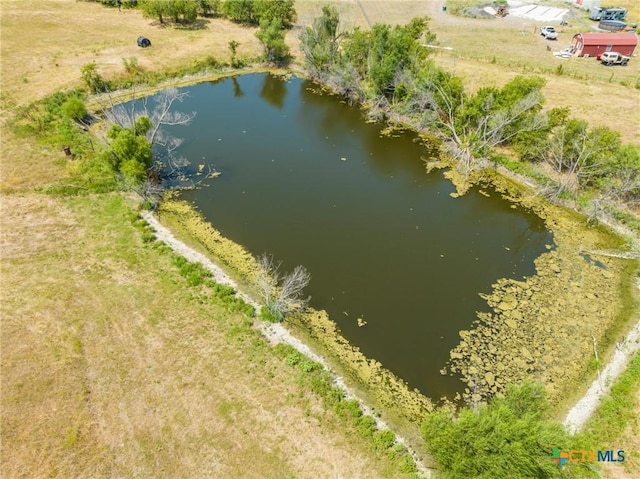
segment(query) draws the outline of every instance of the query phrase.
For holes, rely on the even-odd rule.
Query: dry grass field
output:
[[[2,197],[2,336],[2,450],[0,476],[4,478],[190,477],[247,478],[397,477],[384,456],[379,457],[332,413],[326,411],[316,396],[303,392],[295,372],[246,326],[246,319],[205,301],[180,277],[168,256],[142,243],[139,233],[127,219],[131,209],[119,195],[58,199],[36,194],[16,194]]]
[[[204,301],[186,286],[166,255],[144,244],[129,220],[131,204],[117,195],[56,197],[38,192],[44,186],[65,181],[64,155],[29,138],[17,137],[5,126],[14,109],[62,89],[80,86],[80,68],[93,60],[104,77],[124,72],[123,59],[135,57],[144,69],[157,70],[182,65],[207,55],[228,60],[228,41],[237,40],[240,55],[255,56],[261,51],[253,30],[220,20],[209,20],[198,30],[163,27],[133,11],[112,9],[76,0],[0,0],[0,192],[0,398],[2,446],[0,458],[1,478],[75,477],[358,478],[401,478],[390,465],[300,385],[298,375],[247,329],[245,319]],[[299,29],[317,15],[323,3],[336,3],[347,28],[378,22],[401,23],[416,15],[433,15],[432,27],[441,42],[455,50],[436,54],[437,61],[463,75],[471,89],[487,82],[503,83],[522,71],[542,73],[547,79],[548,106],[570,106],[574,114],[622,131],[625,140],[639,142],[638,93],[633,87],[639,75],[636,58],[626,71],[610,69],[616,75],[630,75],[629,87],[592,72],[598,65],[564,63],[569,74],[555,75],[556,62],[546,50],[546,43],[534,33],[521,34],[522,26],[508,21],[494,28],[469,19],[453,20],[441,13],[441,1],[374,1],[336,0],[327,2],[297,1],[299,22],[287,38],[294,50]],[[501,56],[490,53],[495,37],[506,32],[520,42],[499,42]],[[151,37],[154,47],[143,50],[135,44],[138,35]]]

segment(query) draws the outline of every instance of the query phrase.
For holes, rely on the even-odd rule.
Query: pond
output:
[[[210,186],[182,193],[223,235],[243,245],[255,255],[270,253],[288,270],[302,264],[313,276],[308,290],[313,308],[326,310],[352,344],[428,396],[436,398],[462,390],[460,380],[439,374],[459,340],[458,331],[469,328],[479,311],[489,308],[478,294],[490,292],[492,284],[501,277],[519,278],[535,273],[533,261],[554,241],[540,217],[513,205],[489,188],[475,188],[461,198],[450,197],[455,187],[438,172],[426,174],[423,161],[431,152],[411,133],[382,136],[383,125],[366,123],[360,110],[324,93],[310,81],[294,78],[286,81],[265,73],[240,76],[183,88],[190,96],[179,106],[181,110],[198,112],[190,127],[176,127],[170,132],[185,139],[179,153],[189,160],[194,173],[200,163],[214,167],[222,175],[210,181]],[[358,317],[367,323],[359,327]]]

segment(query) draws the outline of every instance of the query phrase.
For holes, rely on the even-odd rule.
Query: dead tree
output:
[[[287,314],[299,311],[306,307],[310,298],[303,298],[303,290],[309,284],[311,277],[307,270],[301,266],[295,267],[293,271],[285,274],[280,273],[281,263],[276,263],[272,256],[264,254],[259,258],[259,268],[256,279],[256,284],[259,290],[266,308],[271,318],[276,321],[282,321]]]

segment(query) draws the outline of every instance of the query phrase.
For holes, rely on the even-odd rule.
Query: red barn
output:
[[[633,33],[579,33],[573,36],[574,42],[574,51],[577,56],[594,57],[603,52],[608,51],[614,51],[629,56],[633,54],[638,43],[638,37]]]

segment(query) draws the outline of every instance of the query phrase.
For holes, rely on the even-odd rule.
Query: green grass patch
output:
[[[621,375],[608,394],[602,400],[598,408],[588,422],[581,436],[584,443],[600,449],[608,449],[623,446],[617,442],[625,429],[630,426],[634,431],[638,432],[638,401],[637,394],[640,387],[640,353],[636,353],[625,372]]]
[[[611,212],[614,218],[622,224],[627,227],[637,235],[640,235],[640,219],[635,215],[628,211],[620,209],[612,209]]]
[[[360,438],[364,439],[374,453],[387,456],[397,472],[405,477],[418,478],[417,469],[412,457],[404,445],[397,443],[395,434],[391,431],[378,429],[375,419],[371,416],[363,413],[358,401],[346,397],[343,390],[334,385],[333,376],[318,363],[310,359],[291,346],[279,343],[275,348],[276,353],[290,368],[295,368],[298,372],[299,383],[303,390],[312,392],[321,398],[326,407],[335,412],[345,426],[352,429]]]

